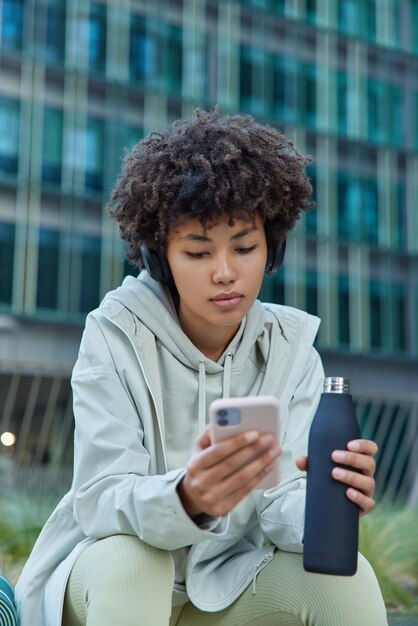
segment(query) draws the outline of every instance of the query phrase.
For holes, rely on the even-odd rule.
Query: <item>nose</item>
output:
[[[232,258],[226,253],[223,253],[216,256],[215,261],[212,278],[214,283],[222,283],[226,284],[228,283],[235,282],[237,278],[237,272]]]

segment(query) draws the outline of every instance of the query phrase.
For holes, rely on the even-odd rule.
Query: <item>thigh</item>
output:
[[[302,555],[277,551],[274,558],[258,575],[256,585],[256,593],[253,595],[251,586],[239,597],[231,607],[216,613],[209,613],[200,611],[188,603],[179,614],[174,616],[169,626],[337,626],[387,626],[387,621],[385,608],[374,572],[368,562],[360,554],[358,570],[354,577],[332,576],[308,573],[303,569]]]
[[[127,626],[168,626],[174,577],[174,564],[170,553],[153,547],[130,535],[116,535],[95,542],[89,546],[80,554],[73,567],[67,586],[64,605],[62,626],[102,626],[120,624]]]

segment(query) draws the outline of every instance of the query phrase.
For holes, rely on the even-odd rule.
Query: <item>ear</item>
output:
[[[274,275],[282,264],[284,259],[286,247],[286,237],[282,242],[272,241],[267,237],[267,258],[265,272],[268,275]]]
[[[171,271],[166,257],[162,255],[154,248],[150,248],[145,244],[141,244],[139,250],[144,266],[151,278],[159,282],[169,282],[172,278]]]

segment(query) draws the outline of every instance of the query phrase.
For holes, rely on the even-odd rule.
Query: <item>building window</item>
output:
[[[379,143],[389,143],[397,146],[401,145],[403,134],[402,95],[400,88],[369,79],[368,84],[367,104],[368,112],[368,136],[370,140]]]
[[[42,180],[46,182],[61,183],[61,170],[63,142],[63,115],[62,111],[46,108],[44,114],[43,141],[42,170]]]
[[[349,345],[350,341],[350,307],[349,300],[350,296],[349,291],[349,284],[348,277],[344,275],[340,275],[338,279],[338,337],[340,345]]]
[[[369,295],[370,307],[370,341],[371,347],[378,348],[382,348],[382,330],[383,322],[382,318],[383,298],[383,286],[381,282],[376,280],[371,280],[369,289],[370,297]]]
[[[299,115],[299,120],[303,125],[314,129],[316,125],[316,94],[317,68],[314,64],[300,63],[298,70],[297,95],[297,104]]]
[[[130,76],[132,80],[145,84],[147,88],[164,90],[181,95],[182,83],[182,60],[183,52],[181,28],[169,24],[140,16],[133,16],[131,21],[130,44]]]
[[[0,5],[1,17],[1,43],[3,48],[21,52],[23,37],[23,0],[3,0]]]
[[[58,298],[59,255],[59,249],[60,237],[58,231],[43,228],[39,230],[38,251],[38,265],[37,288],[37,308],[57,310]]]
[[[297,115],[296,108],[297,70],[296,62],[292,59],[278,55],[274,57],[273,78],[273,113],[275,118],[282,124],[296,122]]]
[[[404,351],[407,347],[407,338],[406,334],[407,326],[406,322],[407,318],[407,302],[405,284],[394,284],[393,295],[391,299],[393,308],[392,316],[393,324],[393,330],[394,346],[395,350]]]
[[[47,60],[63,62],[65,57],[65,28],[66,20],[65,5],[58,5],[52,4],[47,6],[46,21],[46,47],[45,51]]]
[[[347,135],[348,126],[347,121],[348,121],[347,82],[347,74],[343,72],[337,72],[337,123],[338,133],[339,133],[345,136]]]
[[[0,304],[5,304],[10,305],[12,301],[13,275],[14,263],[15,224],[0,222]]]
[[[101,192],[103,189],[103,176],[104,154],[104,121],[89,117],[87,121],[85,143],[86,147],[85,164],[85,185],[86,189],[95,192]]]
[[[0,171],[16,175],[18,167],[19,124],[19,102],[4,98],[0,98]]]
[[[318,315],[318,288],[317,279],[318,279],[316,271],[307,270],[306,275],[305,288],[306,308],[307,312],[313,315]]]
[[[362,179],[358,177],[352,177],[346,176],[340,173],[338,177],[338,235],[343,240],[349,240],[377,244],[378,238],[378,203],[377,182],[373,179]]]
[[[338,0],[338,26],[341,31],[350,35],[363,37],[374,41],[376,37],[376,0]]]
[[[106,5],[93,2],[90,6],[89,29],[89,70],[92,72],[105,73],[106,57]]]
[[[88,312],[97,307],[99,303],[100,287],[100,257],[101,239],[92,236],[84,235],[81,238],[81,272],[80,279],[81,283],[80,288],[80,311],[84,313]]]

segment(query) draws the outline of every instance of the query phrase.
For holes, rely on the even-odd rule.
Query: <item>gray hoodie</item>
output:
[[[138,279],[127,277],[122,286],[107,295],[98,309],[89,315],[73,374],[74,412],[76,422],[74,476],[71,490],[62,500],[45,526],[24,569],[16,591],[22,626],[59,626],[66,583],[74,561],[82,550],[94,540],[114,534],[133,534],[150,544],[172,552],[176,567],[176,582],[173,597],[174,605],[189,600],[204,611],[218,611],[231,604],[272,557],[274,549],[300,551],[303,530],[305,476],[294,465],[295,456],[306,453],[308,428],[319,400],[323,378],[322,364],[312,345],[320,320],[303,312],[279,305],[254,303],[230,344],[216,363],[206,358],[190,341],[179,326],[175,309],[167,290],[142,272]],[[206,423],[208,404],[214,398],[263,394],[276,395],[280,405],[282,455],[280,459],[281,482],[269,491],[255,490],[228,515],[218,518],[207,518],[198,525],[186,515],[177,493],[195,439]]]

